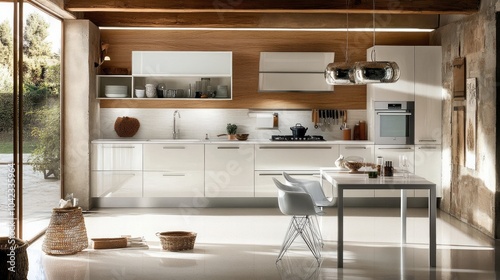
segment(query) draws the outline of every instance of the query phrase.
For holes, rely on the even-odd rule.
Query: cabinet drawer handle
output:
[[[260,173],[257,175],[262,176],[282,176],[282,173]]]
[[[417,141],[421,142],[437,142],[437,140],[433,139],[422,139]]]
[[[134,146],[103,146],[103,148],[112,148],[110,149],[120,148],[133,149],[136,147]]]
[[[377,148],[380,150],[412,150],[412,148],[408,147],[406,148]]]
[[[239,149],[239,147],[217,147],[217,149]]]
[[[350,147],[345,147],[346,150],[352,149],[350,150],[359,149],[367,149],[367,148],[363,146],[360,147],[354,146]]]
[[[164,146],[163,149],[185,149],[185,147],[183,146],[172,146],[174,147],[170,146]]]
[[[259,149],[332,149],[332,147],[317,147],[319,146],[311,147],[304,146],[302,147],[293,147],[287,146],[289,147],[280,146],[282,147],[259,147]]]
[[[185,176],[185,174],[181,174],[177,173],[178,174],[164,174],[161,176],[166,177],[181,177]]]
[[[434,150],[438,148],[436,147],[420,147],[417,149],[426,150]]]

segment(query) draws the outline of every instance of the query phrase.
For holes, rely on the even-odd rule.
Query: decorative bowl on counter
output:
[[[249,135],[250,134],[236,134],[236,139],[242,141],[246,141],[248,139]]]
[[[350,170],[350,173],[355,173],[359,172],[359,169],[365,166],[364,159],[364,158],[357,156],[348,156],[350,157],[346,157],[343,162],[344,167]]]

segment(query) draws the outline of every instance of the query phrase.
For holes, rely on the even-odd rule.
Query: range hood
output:
[[[259,77],[259,92],[329,92],[333,91],[333,86],[329,85],[325,82],[324,73],[326,66],[334,60],[334,52],[260,52]]]

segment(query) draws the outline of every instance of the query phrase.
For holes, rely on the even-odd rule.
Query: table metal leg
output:
[[[429,246],[430,262],[430,266],[432,267],[436,267],[436,213],[436,202],[436,190],[435,186],[434,186],[430,188],[429,203],[429,225],[430,233],[429,231],[430,237]]]
[[[405,244],[407,235],[406,233],[407,229],[406,223],[407,221],[407,198],[406,193],[404,189],[401,189],[401,201],[400,205],[401,219],[401,244]]]
[[[342,187],[338,187],[338,198],[337,202],[338,210],[338,238],[337,253],[338,257],[337,266],[339,268],[343,268],[343,189]]]

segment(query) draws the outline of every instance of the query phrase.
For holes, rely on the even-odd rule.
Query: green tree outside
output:
[[[32,13],[27,16],[24,29],[23,42],[23,64],[22,68],[23,82],[23,133],[25,141],[25,152],[31,152],[32,156],[30,162],[34,170],[44,173],[46,178],[50,175],[59,178],[60,168],[60,108],[59,104],[60,86],[60,55],[52,52],[51,43],[46,40],[49,34],[50,25],[37,13]],[[8,137],[0,140],[0,151],[2,144],[12,144],[11,138],[13,127],[12,83],[13,79],[13,35],[9,22],[5,21],[0,24],[0,132]],[[30,148],[29,142],[35,143],[34,148]]]

